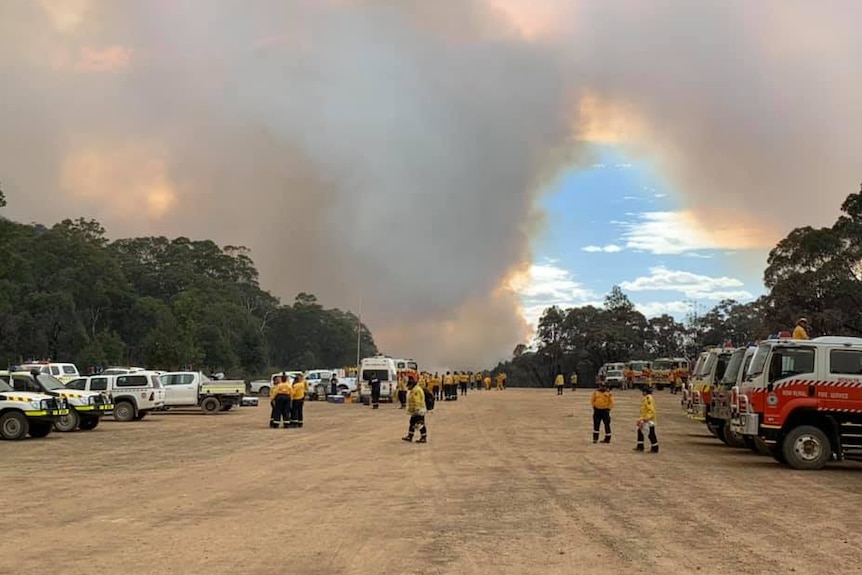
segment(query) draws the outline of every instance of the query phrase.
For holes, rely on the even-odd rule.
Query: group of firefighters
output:
[[[308,385],[303,375],[299,373],[292,382],[288,374],[284,373],[273,378],[273,385],[270,392],[271,413],[270,422],[270,428],[279,428],[279,423],[283,423],[283,428],[303,428],[303,408],[308,389]]]
[[[421,389],[430,391],[435,400],[456,401],[459,394],[463,396],[467,394],[468,390],[492,390],[492,374],[488,372],[448,371],[443,375],[439,373],[400,371],[398,375],[397,389],[398,397],[402,409],[406,408],[407,388],[408,381],[413,378]],[[501,372],[494,376],[497,391],[505,389],[507,375]]]

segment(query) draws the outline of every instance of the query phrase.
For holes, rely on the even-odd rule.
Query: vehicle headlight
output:
[[[47,404],[47,400],[35,401],[36,400],[29,402],[33,410],[44,410],[48,409]]]

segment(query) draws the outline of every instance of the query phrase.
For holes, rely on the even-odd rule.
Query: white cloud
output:
[[[683,301],[669,301],[667,302],[656,302],[634,303],[636,309],[642,313],[645,317],[650,318],[657,317],[666,314],[679,318],[683,317],[686,313],[690,311],[690,305]]]
[[[626,213],[631,220],[617,224],[622,230],[622,238],[626,242],[625,247],[631,249],[641,249],[657,255],[677,255],[694,251],[738,249],[762,249],[775,245],[768,233],[750,222],[744,222],[745,214],[717,213],[699,218],[695,217],[693,213],[685,211],[656,211],[636,214]]]
[[[744,288],[743,282],[735,278],[725,277],[711,277],[684,271],[671,270],[663,266],[650,268],[650,275],[639,277],[631,281],[625,281],[620,284],[621,289],[634,292],[647,291],[669,291],[681,293],[688,298],[713,300],[732,299],[741,300],[752,299],[753,295]]]
[[[522,313],[527,322],[534,326],[538,324],[538,320],[546,308],[554,305],[564,308],[575,307],[587,305],[602,305],[603,301],[600,296],[576,280],[569,271],[557,266],[555,261],[549,260],[541,264],[533,264],[527,273],[513,281],[511,286],[514,291],[520,295],[522,302]]]
[[[674,254],[680,254],[691,251],[718,248],[707,237],[696,229],[692,220],[683,212],[648,212],[640,214],[625,214],[638,219],[622,223],[623,232],[622,236],[626,243],[627,248],[644,250],[651,253],[663,255]]]
[[[597,253],[601,252],[608,253],[616,253],[622,251],[623,247],[613,244],[609,244],[604,246],[590,245],[583,247],[582,251],[593,253]]]
[[[656,193],[658,194],[654,194],[654,197],[659,199],[667,197],[667,194],[663,193]]]

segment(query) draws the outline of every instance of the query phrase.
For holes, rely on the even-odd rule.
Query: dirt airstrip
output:
[[[403,443],[408,417],[391,404],[376,411],[357,405],[307,404],[305,429],[268,429],[268,404],[207,417],[194,412],[155,414],[142,421],[122,424],[107,419],[95,431],[50,435],[47,439],[0,443],[3,537],[0,541],[0,573],[127,574],[507,574],[638,573],[829,574],[862,573],[862,464],[840,463],[818,472],[794,472],[765,457],[726,447],[681,414],[676,396],[658,392],[660,455],[632,453],[640,392],[617,392],[613,444],[592,445],[588,389],[556,396],[554,390],[509,390],[471,393],[455,403],[441,403],[429,417],[430,441],[425,445]]]

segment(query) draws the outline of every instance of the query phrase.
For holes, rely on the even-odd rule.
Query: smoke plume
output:
[[[5,79],[0,109],[0,174],[14,218],[47,222],[74,215],[97,217],[115,237],[139,234],[188,235],[251,247],[265,288],[288,300],[300,291],[314,292],[328,305],[359,309],[387,353],[414,356],[425,365],[469,369],[502,359],[527,335],[516,296],[504,286],[530,261],[529,236],[542,222],[534,200],[561,168],[575,164],[588,154],[590,141],[614,140],[661,164],[704,226],[728,219],[767,230],[769,239],[793,225],[829,221],[840,198],[856,188],[862,97],[856,66],[862,47],[851,27],[862,15],[855,2],[646,2],[471,0],[263,0],[257,1],[14,0],[0,4],[0,63]]]

